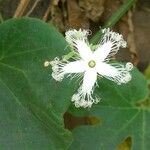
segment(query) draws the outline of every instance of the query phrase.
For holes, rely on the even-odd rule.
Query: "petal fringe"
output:
[[[123,83],[125,83],[129,82],[132,78],[130,72],[132,70],[133,66],[133,64],[128,62],[126,65],[116,63],[112,64],[108,64],[104,63],[99,64],[97,70],[99,74],[100,75],[105,77],[106,78],[115,82],[119,85]]]
[[[93,98],[92,96],[92,92],[90,93],[84,93],[82,90],[82,86],[80,86],[80,89],[79,87],[78,92],[73,95],[71,101],[74,102],[75,107],[79,108],[80,107],[87,108],[91,108],[91,107],[93,103],[97,104],[100,100],[101,99],[97,97]]]
[[[100,57],[103,62],[104,60],[107,61],[111,60],[113,56],[117,53],[120,47],[125,48],[127,45],[126,41],[124,40],[122,35],[118,33],[112,31],[111,32],[109,28],[105,29],[102,30],[103,35],[101,40],[100,43],[99,47],[95,50],[96,55],[98,56],[96,57]]]
[[[89,45],[87,35],[88,37],[89,33],[87,30],[80,30],[82,29],[77,30],[73,29],[75,30],[70,30],[65,33],[66,37],[65,36],[66,40],[73,49],[78,52],[81,58],[85,60],[89,58],[92,54],[92,52]]]

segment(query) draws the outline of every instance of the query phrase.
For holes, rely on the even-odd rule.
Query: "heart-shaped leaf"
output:
[[[45,68],[44,65],[45,60],[53,59],[57,56],[61,56],[65,54],[66,43],[62,35],[55,30],[52,26],[48,25],[37,19],[25,18],[20,19],[12,19],[1,24],[0,25],[0,150],[34,150],[32,149],[40,150],[61,150],[65,149],[70,145],[72,138],[70,132],[64,129],[63,115],[70,103],[70,98],[73,91],[65,80],[60,84],[56,83],[50,76],[50,68]]]

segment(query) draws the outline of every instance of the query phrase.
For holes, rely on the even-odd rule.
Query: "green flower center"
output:
[[[94,68],[96,66],[96,62],[94,60],[90,60],[88,63],[88,65],[90,68]]]

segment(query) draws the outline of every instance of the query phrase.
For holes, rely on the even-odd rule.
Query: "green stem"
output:
[[[133,5],[136,1],[137,0],[125,0],[124,4],[117,10],[115,14],[112,15],[104,25],[102,28],[112,28],[120,19],[121,18],[125,15],[125,14]],[[101,33],[100,35],[101,30],[101,29],[91,38],[90,43],[95,44],[98,42],[101,37]]]
[[[65,54],[62,59],[64,60],[62,61],[66,61],[69,60],[69,59],[74,57],[76,54],[76,52],[74,51],[69,52],[66,56]]]

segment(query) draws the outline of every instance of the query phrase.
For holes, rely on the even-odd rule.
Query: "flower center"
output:
[[[94,60],[90,60],[88,63],[88,65],[90,68],[94,68],[96,66],[96,62]]]

